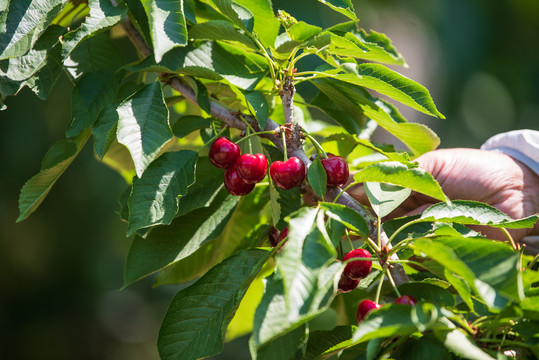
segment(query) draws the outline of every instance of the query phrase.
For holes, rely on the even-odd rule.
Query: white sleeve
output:
[[[539,175],[539,131],[527,129],[522,130],[516,130],[496,135],[488,139],[481,147],[482,150],[488,150],[501,152],[523,163]]]

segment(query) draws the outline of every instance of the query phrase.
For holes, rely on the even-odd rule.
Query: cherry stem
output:
[[[388,268],[387,267],[385,273],[394,289],[398,297],[402,296],[401,295],[398,289]]]
[[[304,131],[304,136],[310,140],[313,144],[317,150],[317,152],[320,156],[320,153],[324,159],[327,159],[328,157],[327,155],[320,144],[318,143],[314,137]]]
[[[535,255],[535,256],[529,264],[528,263],[527,270],[533,269],[532,268],[537,262],[539,258],[539,253]]]
[[[354,250],[354,247],[352,241],[351,241],[348,229],[345,228],[345,232],[347,237],[348,242],[350,246],[350,251]]]
[[[287,148],[286,143],[286,139],[285,132],[282,126],[281,128],[280,126],[281,130],[281,134],[283,145],[283,149],[284,159],[285,163],[288,159]]]
[[[506,228],[500,228],[500,229],[505,235],[508,239],[512,246],[514,250],[518,250],[519,248],[518,244],[516,243]]]
[[[377,213],[377,239],[378,245],[381,249],[381,230],[382,226],[381,223],[381,219],[379,215]]]
[[[333,201],[333,203],[337,203],[338,200],[341,196],[344,193],[350,188],[360,183],[354,181],[348,185],[337,195]]]
[[[278,132],[274,130],[269,130],[271,131],[267,131],[253,132],[249,134],[244,137],[239,139],[240,140],[235,141],[236,144],[238,144],[246,139],[247,139],[253,136],[265,134],[277,134]]]
[[[378,305],[380,297],[383,284],[384,278],[387,268],[387,264],[385,264],[381,273],[381,277],[380,277],[377,289],[375,300],[375,301]]]

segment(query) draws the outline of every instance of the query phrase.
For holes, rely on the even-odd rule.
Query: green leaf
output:
[[[334,203],[320,202],[319,206],[326,211],[327,216],[341,223],[351,230],[359,233],[366,237],[370,236],[369,235],[369,229],[367,224],[364,218],[358,213],[354,210],[344,205]]]
[[[301,204],[301,195],[298,188],[287,190],[283,190],[277,187],[270,181],[270,201],[273,217],[273,225],[278,229],[283,229],[286,225],[284,218],[300,208]]]
[[[197,40],[217,40],[238,43],[244,45],[248,48],[258,50],[257,45],[247,36],[234,27],[233,23],[225,20],[210,20],[210,21],[192,26],[189,30],[189,38]]]
[[[302,21],[299,21],[286,29],[286,31],[292,41],[299,43],[301,43],[317,35],[321,32],[322,28],[312,25],[306,23]]]
[[[450,202],[442,190],[438,182],[433,178],[431,174],[419,168],[411,168],[401,163],[392,161],[376,163],[361,170],[354,175],[355,182],[375,182],[386,183],[408,188],[427,195],[442,201]]]
[[[398,288],[401,295],[409,295],[413,297],[417,300],[423,300],[434,304],[441,305],[449,307],[455,307],[455,299],[453,295],[447,290],[443,287],[427,282],[411,281],[400,285]]]
[[[352,339],[352,343],[364,342],[373,339],[378,338],[400,336],[405,336],[417,331],[417,326],[412,320],[411,315],[412,311],[412,307],[405,305],[400,305],[388,304],[374,311],[370,312],[366,318],[359,324],[357,329],[354,333]]]
[[[428,90],[416,82],[396,72],[389,69],[383,65],[371,63],[358,64],[355,70],[356,74],[340,74],[335,76],[335,78],[342,81],[369,88],[411,107],[426,114],[438,117],[443,119],[444,117],[436,108]]]
[[[78,154],[86,142],[90,133],[86,131],[74,139],[59,140],[49,149],[42,162],[41,171],[26,182],[21,190],[19,200],[19,216],[15,222],[19,222],[25,219],[38,208],[49,192],[54,184],[67,168]]]
[[[8,12],[1,15],[5,22],[0,33],[0,60],[23,55],[29,51],[47,27],[62,9],[67,0],[18,0],[10,2]]]
[[[355,15],[353,6],[351,0],[317,0],[320,2],[330,7],[334,10],[339,12],[344,15],[353,20],[357,20],[357,16]]]
[[[262,56],[246,52],[224,43],[217,43],[209,41],[200,44],[196,47],[191,44],[183,48],[176,48],[167,53],[159,64],[155,62],[154,58],[150,56],[135,65],[126,66],[127,71],[150,71],[179,73],[214,80],[219,80],[224,79],[230,83],[243,89],[252,90],[256,85],[265,75],[267,71],[267,60]]]
[[[434,132],[424,124],[403,122],[399,122],[401,116],[397,112],[396,108],[392,105],[382,100],[375,100],[375,102],[370,102],[360,105],[361,108],[365,115],[376,122],[383,128],[403,142],[411,151],[416,156],[436,149],[440,143],[440,140]]]
[[[196,89],[196,98],[198,106],[207,114],[211,114],[211,101],[206,87],[203,83],[196,79],[194,79],[194,83],[197,85],[193,87]]]
[[[124,65],[125,61],[124,57],[119,48],[110,38],[108,33],[100,33],[90,37],[79,43],[75,49],[71,52],[69,57],[64,62],[65,68],[72,78],[76,79],[86,73],[92,72],[107,71],[115,72]]]
[[[452,351],[454,353],[458,355],[467,359],[476,360],[494,360],[494,358],[489,355],[481,350],[462,330],[458,329],[455,329],[447,331],[435,332],[435,335],[444,343],[445,347]]]
[[[307,175],[308,180],[310,184],[314,191],[319,197],[324,198],[326,192],[327,178],[326,172],[318,156],[311,164],[308,170]]]
[[[162,155],[149,166],[141,178],[134,178],[132,192],[128,202],[129,208],[129,223],[126,236],[132,235],[136,230],[160,224],[170,224],[178,210],[179,197],[186,194],[188,187],[195,181],[195,166],[198,154],[189,150],[183,150],[176,152],[168,152]]]
[[[239,200],[238,197],[232,196],[223,188],[216,199],[212,202],[211,206],[194,210],[185,215],[175,218],[170,225],[157,226],[150,231],[146,238],[135,236],[127,257],[124,276],[124,286],[142,278],[170,265],[192,254],[204,244],[216,238],[222,231],[228,222]]]
[[[223,183],[223,170],[216,167],[210,162],[208,156],[204,157],[199,157],[196,166],[196,182],[188,188],[188,193],[180,199],[179,211],[177,216],[182,216],[194,210],[205,207],[209,207],[213,201],[221,191],[224,186]]]
[[[72,93],[72,120],[66,132],[66,137],[70,137],[77,136],[85,129],[93,125],[101,111],[114,101],[118,92],[119,82],[119,78],[113,72],[98,72],[96,73],[88,73],[81,76]]]
[[[140,178],[145,170],[149,165],[158,155],[160,151],[164,146],[173,136],[168,120],[168,109],[165,103],[160,83],[154,82],[145,86],[124,102],[117,108],[119,118],[117,134],[118,142],[124,145],[128,148],[134,162],[137,175]]]
[[[179,47],[187,46],[187,31],[183,9],[183,0],[142,0],[143,7],[147,15],[154,52],[155,61],[159,63],[165,54],[174,48]]]
[[[270,0],[235,0],[236,3],[248,9],[252,14],[254,18],[254,27],[253,29],[264,46],[266,48],[267,48],[273,45],[278,34],[280,25],[279,21],[275,17],[272,7],[272,4]]]
[[[254,113],[256,118],[257,119],[261,129],[265,129],[269,113],[269,106],[267,101],[265,97],[261,92],[257,91],[244,91],[243,93],[248,104]]]
[[[97,156],[102,159],[116,138],[118,119],[118,114],[116,108],[113,104],[110,104],[100,112],[92,129],[92,133],[94,137],[94,150]]]
[[[251,346],[251,352],[252,360],[294,360],[299,347],[300,348],[307,334],[307,329],[306,325],[301,325],[301,326],[291,331],[285,335],[279,337],[265,344],[258,348],[254,348]]]
[[[62,56],[64,59],[68,57],[75,47],[84,40],[98,33],[103,32],[117,24],[126,16],[127,10],[127,6],[120,2],[117,6],[113,6],[112,2],[108,0],[89,0],[88,5],[90,10],[89,14],[78,28],[66,34],[62,42]]]
[[[311,101],[311,105],[320,109],[343,126],[345,130],[352,134],[358,134],[362,132],[366,119],[362,109],[355,100],[350,98],[346,92],[341,91],[336,82],[328,79],[317,79],[312,82],[320,91]],[[350,89],[351,92],[356,89]]]
[[[487,225],[492,227],[507,228],[532,228],[537,221],[538,214],[519,219],[514,219],[495,208],[487,204],[474,201],[462,200],[455,200],[450,205],[443,203],[435,204],[424,211],[420,219],[426,221],[435,221],[456,223],[468,225]]]
[[[200,116],[191,115],[187,115],[181,117],[176,121],[172,127],[173,135],[179,138],[182,138],[194,131],[210,127],[212,123],[207,119]]]
[[[374,182],[364,182],[364,188],[372,208],[380,218],[386,216],[399,206],[405,200],[406,200],[411,193],[410,189],[389,184]]]
[[[307,348],[301,360],[315,360],[326,357],[320,357],[323,355],[330,355],[334,352],[331,349],[339,345],[339,344],[348,340],[352,337],[353,332],[356,330],[356,326],[352,325],[348,325],[344,326],[338,326],[331,330],[316,331],[309,334],[309,339],[307,344]]]
[[[209,4],[216,10],[238,26],[243,29],[249,32],[253,31],[254,22],[254,18],[252,13],[245,7],[231,0],[204,0]]]
[[[271,253],[267,250],[251,249],[239,253],[227,259],[215,267],[193,285],[177,293],[171,302],[164,319],[158,337],[158,348],[161,359],[180,359],[184,360],[195,359],[216,354],[221,351],[226,330],[250,284]]]

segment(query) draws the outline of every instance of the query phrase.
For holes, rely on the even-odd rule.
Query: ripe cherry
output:
[[[254,155],[252,154],[244,154],[239,157],[236,161],[235,166],[239,176],[247,183],[257,183],[261,181],[265,176],[267,171],[268,165],[267,159],[264,155],[259,153]]]
[[[347,264],[343,272],[349,277],[353,279],[359,280],[365,277],[370,273],[372,266],[372,261],[362,260],[356,260],[358,261],[353,261]],[[343,258],[343,262],[344,261],[354,258],[372,258],[371,254],[367,250],[363,249],[354,249],[346,254]]]
[[[346,293],[351,291],[355,289],[358,285],[360,281],[360,280],[351,279],[343,272],[339,281],[338,286],[338,291],[342,293]]]
[[[287,235],[288,237],[288,229],[289,231],[288,227],[285,227],[280,233],[277,240],[277,243],[280,243]]]
[[[226,188],[230,194],[237,196],[245,195],[252,191],[255,185],[256,184],[250,184],[243,181],[238,175],[235,167],[233,166],[226,170],[224,177],[224,183]]]
[[[327,176],[327,185],[334,186],[340,186],[345,184],[348,180],[349,176],[349,172],[348,165],[345,160],[345,159],[339,156],[329,156],[329,153],[327,159],[322,159],[321,162],[326,172]]]
[[[401,304],[406,305],[413,306],[417,303],[416,299],[408,295],[402,295],[393,302],[396,304]]]
[[[239,146],[228,139],[224,137],[218,137],[212,144],[209,151],[209,158],[212,164],[220,168],[227,169],[233,166],[240,155],[240,150]]]
[[[356,319],[358,323],[362,321],[366,316],[367,314],[373,310],[378,309],[382,306],[381,305],[371,300],[364,300],[359,304],[356,316]]]
[[[268,234],[269,241],[272,247],[275,247],[278,243],[279,232],[275,227],[271,226]]]
[[[299,158],[295,157],[291,157],[286,161],[276,161],[271,164],[270,169],[270,174],[272,179],[276,186],[282,189],[286,190],[291,189],[297,186],[302,183],[305,178],[306,173],[306,169],[304,164]]]

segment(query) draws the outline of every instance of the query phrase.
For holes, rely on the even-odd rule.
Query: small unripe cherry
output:
[[[228,139],[224,137],[218,137],[212,144],[209,151],[209,159],[212,164],[220,168],[227,169],[233,166],[240,155],[240,150],[239,146]]]
[[[358,261],[353,261],[347,264],[344,270],[345,274],[352,279],[359,280],[366,277],[370,273],[372,266],[372,261],[364,260],[356,260]],[[346,254],[343,258],[343,262],[344,261],[354,258],[372,258],[371,254],[367,250],[363,249],[354,249]]]
[[[255,185],[256,184],[250,184],[243,181],[238,175],[236,170],[234,166],[227,169],[224,176],[224,181],[225,187],[229,192],[231,194],[236,196],[240,196],[245,195],[252,191]]]
[[[338,291],[342,293],[346,293],[351,291],[355,289],[358,285],[360,281],[360,280],[351,279],[343,272],[339,281],[338,286]]]
[[[402,295],[393,302],[396,304],[401,304],[406,305],[413,306],[417,303],[416,299],[408,295]]]
[[[367,315],[367,314],[376,309],[380,309],[381,305],[371,300],[365,299],[367,300],[364,300],[359,304],[356,316],[356,319],[358,323],[362,321]]]
[[[262,154],[244,154],[240,156],[236,161],[235,166],[239,176],[247,183],[257,183],[261,181],[266,175],[268,164],[266,157]]]

